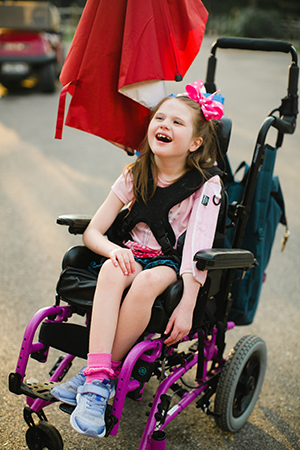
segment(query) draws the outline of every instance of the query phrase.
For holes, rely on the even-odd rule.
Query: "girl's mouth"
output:
[[[158,133],[156,135],[156,139],[159,141],[166,143],[172,142],[172,139],[168,136],[164,134]]]

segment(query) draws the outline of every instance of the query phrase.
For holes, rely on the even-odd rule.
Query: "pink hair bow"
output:
[[[217,120],[222,118],[224,109],[224,105],[218,100],[213,100],[213,98],[218,91],[208,96],[207,96],[200,90],[203,88],[204,84],[202,80],[198,80],[186,86],[186,90],[188,97],[197,102],[198,102],[206,120],[215,119]]]

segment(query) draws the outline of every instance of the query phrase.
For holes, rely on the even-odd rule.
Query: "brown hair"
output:
[[[202,137],[203,141],[202,145],[195,152],[189,152],[186,161],[186,172],[194,168],[198,169],[202,174],[205,180],[208,178],[203,170],[212,167],[217,158],[217,153],[218,149],[217,138],[215,127],[215,121],[205,119],[198,103],[186,96],[180,96],[175,98],[184,103],[192,109],[194,133],[194,137]],[[154,195],[157,185],[157,169],[154,156],[149,145],[147,135],[146,135],[139,149],[140,154],[135,162],[124,169],[128,171],[128,174],[132,173],[133,179],[133,191],[135,199],[140,195],[144,203]],[[158,104],[151,114],[150,121],[163,103],[173,97],[166,97]],[[152,192],[148,192],[148,182],[149,176],[153,178],[153,188]]]

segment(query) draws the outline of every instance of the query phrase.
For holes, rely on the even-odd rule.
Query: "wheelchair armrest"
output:
[[[63,215],[58,217],[56,223],[60,225],[64,225],[69,226],[69,233],[74,234],[83,234],[83,233],[92,219],[92,216],[84,215],[71,214],[67,215]]]
[[[255,265],[256,261],[253,254],[250,251],[241,249],[225,249],[211,248],[213,249],[199,251],[195,254],[194,259],[196,261],[196,265],[197,269],[202,270],[230,269],[238,268],[243,269],[247,269],[250,267]]]

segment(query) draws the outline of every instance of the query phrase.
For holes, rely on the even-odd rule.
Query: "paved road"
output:
[[[80,238],[69,235],[65,229],[56,225],[56,216],[66,213],[80,213],[93,214],[108,192],[112,183],[125,165],[132,160],[121,151],[100,139],[72,129],[65,129],[62,142],[53,140],[58,94],[49,96],[34,92],[17,94],[0,98],[0,200],[1,210],[0,307],[1,311],[0,370],[0,448],[18,450],[27,448],[24,437],[27,427],[22,417],[25,396],[17,397],[7,391],[7,375],[14,370],[24,329],[30,318],[39,308],[52,304],[62,256],[69,246],[80,243]],[[275,172],[279,174],[285,196],[291,236],[285,252],[280,254],[280,242],[284,229],[279,228],[255,320],[251,326],[238,328],[228,333],[228,352],[238,339],[245,334],[257,334],[266,341],[268,349],[268,368],[262,392],[254,411],[247,424],[235,435],[224,433],[217,428],[213,420],[191,405],[168,428],[168,449],[245,450],[268,449],[273,450],[300,449],[300,382],[299,331],[300,315],[299,298],[300,236],[299,203],[300,181],[300,126],[294,136],[286,136],[284,144],[278,155]],[[258,130],[266,114],[279,105],[286,92],[287,73],[290,57],[284,54],[269,54],[222,50],[218,52],[217,85],[226,99],[226,112],[233,120],[233,133],[230,150],[230,158],[234,168],[243,160],[250,160]],[[56,405],[46,410],[49,419],[63,435],[66,449],[136,449],[146,420],[145,416],[155,383],[146,388],[144,401],[136,404],[127,399],[124,415],[118,436],[98,441],[80,436],[70,429],[67,416],[59,412]],[[185,78],[189,82],[205,77],[207,59],[212,38],[206,37],[199,55]],[[31,361],[27,376],[45,380],[55,358],[55,353],[47,366]],[[184,84],[169,83],[169,91],[182,92]],[[82,365],[79,360],[72,369],[73,373]]]

